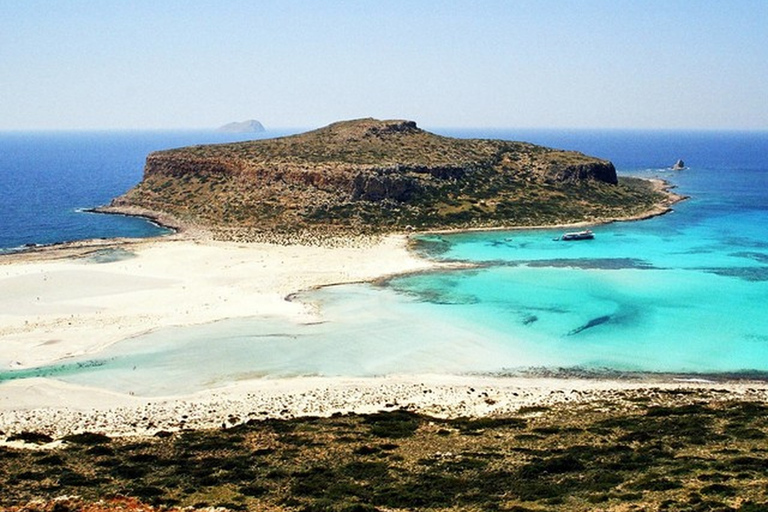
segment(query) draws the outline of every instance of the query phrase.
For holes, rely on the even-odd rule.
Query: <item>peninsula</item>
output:
[[[142,182],[103,210],[109,212],[147,215],[174,226],[194,226],[206,228],[223,240],[261,239],[275,234],[375,234],[416,230],[456,229],[556,225],[636,217],[665,210],[673,199],[649,181],[617,177],[613,163],[574,152],[553,149],[522,142],[482,139],[461,139],[441,136],[419,129],[414,121],[361,119],[338,122],[317,130],[286,137],[227,144],[195,146],[152,153],[148,156]]]

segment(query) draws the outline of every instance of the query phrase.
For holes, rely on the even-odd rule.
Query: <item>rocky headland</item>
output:
[[[147,214],[179,226],[192,226],[209,230],[221,239],[260,239],[258,235],[315,234],[363,234],[425,230],[532,226],[602,221],[640,216],[666,208],[671,200],[668,194],[644,180],[618,178],[613,163],[575,152],[553,149],[522,142],[482,139],[462,139],[440,136],[420,129],[413,121],[362,119],[335,123],[323,128],[294,136],[217,145],[203,145],[156,152],[148,156],[142,182],[103,211]]]

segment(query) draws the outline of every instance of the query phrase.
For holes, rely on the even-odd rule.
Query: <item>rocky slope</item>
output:
[[[559,404],[523,406],[511,413],[473,418],[444,418],[425,416],[390,403],[388,411],[278,420],[262,420],[233,416],[220,429],[159,431],[152,438],[119,438],[88,431],[64,437],[59,448],[36,450],[0,447],[0,510],[11,512],[172,512],[285,511],[374,512],[422,510],[432,512],[486,511],[615,512],[646,511],[685,512],[755,512],[768,510],[766,435],[768,409],[761,393],[731,394],[713,383],[710,389],[650,387],[626,392],[568,393]],[[27,443],[45,442],[45,434],[25,432]],[[479,396],[482,389],[468,388],[465,395]],[[491,406],[497,396],[482,391]]]
[[[640,180],[618,180],[613,163],[574,152],[557,150],[520,142],[442,137],[420,129],[412,121],[363,119],[335,123],[317,130],[293,136],[229,144],[197,146],[152,153],[148,156],[142,183],[112,203],[112,210],[133,212],[143,210],[217,231],[223,237],[237,238],[236,233],[294,233],[301,232],[340,233],[365,233],[413,229],[457,228],[557,224],[632,216],[650,210],[666,196]]]

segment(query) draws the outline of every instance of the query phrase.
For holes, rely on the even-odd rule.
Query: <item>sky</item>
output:
[[[365,117],[409,119],[424,127],[531,128],[768,129],[768,0],[510,0],[506,1],[404,0],[373,1],[265,0],[0,0],[0,130],[133,129],[213,128],[235,120],[258,119],[268,128],[319,127],[339,120]]]

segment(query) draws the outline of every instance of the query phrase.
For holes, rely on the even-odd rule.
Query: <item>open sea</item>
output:
[[[254,134],[233,134],[210,131],[150,132],[127,131],[121,132],[0,132],[0,253],[16,250],[28,245],[42,245],[93,238],[136,237],[158,236],[168,231],[142,219],[120,216],[87,213],[87,209],[108,204],[112,198],[124,193],[141,180],[146,156],[152,151],[196,144],[229,142],[254,138]]]
[[[245,379],[310,375],[355,376],[428,373],[485,374],[562,371],[587,372],[657,372],[681,374],[763,374],[768,372],[768,132],[473,130],[431,130],[450,136],[503,138],[580,151],[613,161],[620,174],[664,178],[690,199],[675,206],[673,213],[647,220],[596,226],[594,241],[555,242],[562,230],[495,231],[421,236],[416,249],[427,258],[478,263],[478,268],[401,276],[379,285],[360,284],[336,286],[300,294],[298,299],[319,305],[325,321],[318,324],[294,324],[278,318],[253,318],[223,321],[202,326],[164,329],[117,344],[90,358],[29,370],[0,373],[0,380],[39,376],[147,395],[185,393]],[[82,213],[82,209],[104,204],[140,180],[145,155],[152,150],[191,144],[233,140],[231,134],[201,133],[121,133],[0,134],[0,250],[84,238],[124,236],[139,237],[161,235],[162,229],[140,219]],[[669,170],[678,158],[685,160],[685,170]]]

